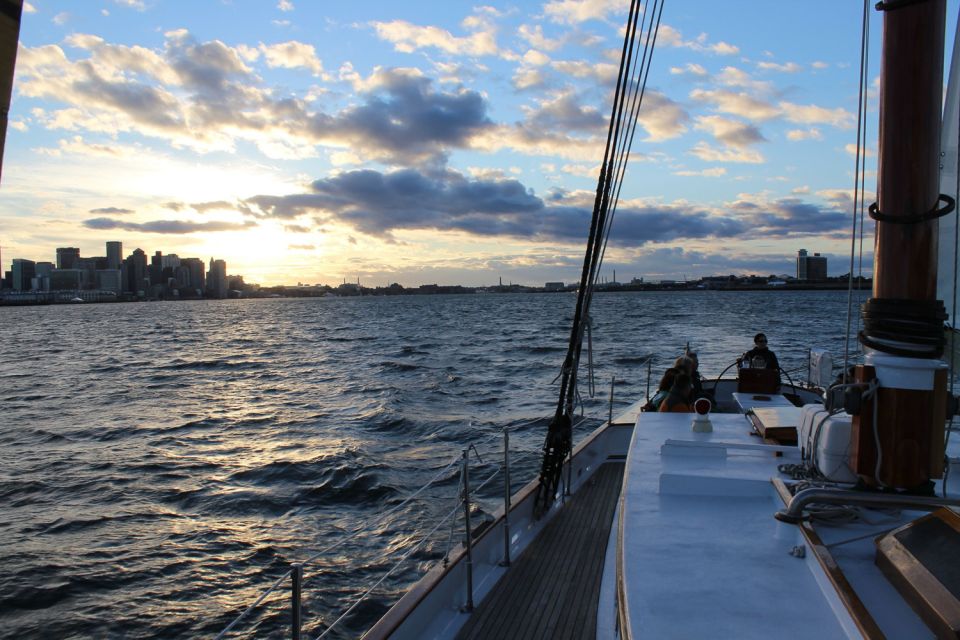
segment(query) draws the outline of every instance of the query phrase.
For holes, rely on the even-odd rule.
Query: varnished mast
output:
[[[866,383],[877,379],[876,400],[868,389],[854,422],[854,449],[855,469],[867,485],[896,489],[927,490],[930,479],[942,476],[946,396],[946,370],[940,359],[943,348],[943,303],[936,300],[938,215],[950,210],[950,198],[941,198],[939,191],[940,137],[946,0],[893,0],[876,5],[884,14],[879,123],[878,201],[870,210],[877,221],[875,248],[873,297],[864,307],[864,328],[860,341],[868,348],[865,366],[858,369],[857,380]]]
[[[11,102],[14,73],[23,3],[23,0],[0,0],[0,175],[2,175],[2,164],[5,139],[8,122],[8,115]]]

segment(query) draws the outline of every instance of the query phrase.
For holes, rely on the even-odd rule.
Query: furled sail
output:
[[[951,196],[958,200],[958,137],[960,133],[960,20],[958,22],[954,43],[943,114],[941,138],[941,192]],[[954,316],[956,311],[960,315],[960,301],[955,301],[956,275],[958,247],[957,226],[957,214],[950,214],[939,219],[938,270],[937,297],[943,301],[949,317],[947,323],[953,330],[958,330],[958,324]]]

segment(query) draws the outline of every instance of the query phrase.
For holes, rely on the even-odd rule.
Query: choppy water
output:
[[[468,442],[482,441],[478,481],[496,467],[499,428],[549,416],[555,403],[553,380],[562,361],[575,299],[569,294],[233,301],[0,308],[0,408],[0,635],[10,637],[177,637],[215,635],[293,562],[365,525],[362,535],[306,568],[306,628],[314,638],[456,503],[457,471],[446,472],[437,486],[390,518],[376,518],[446,466]],[[616,375],[615,403],[623,405],[643,395],[648,374],[638,363],[647,352],[664,356],[654,375],[689,342],[700,354],[701,372],[716,375],[750,345],[753,333],[766,331],[784,369],[803,366],[809,345],[843,352],[846,292],[658,292],[601,294],[595,298],[593,342],[598,398],[583,400],[587,415],[605,417],[611,378]],[[357,636],[442,554],[451,536],[448,525],[351,615],[334,637]],[[241,626],[241,636],[286,634],[288,593],[284,590]],[[536,451],[545,429],[544,420],[521,427],[511,440],[520,451]],[[536,474],[536,457],[517,459],[516,488]],[[503,489],[493,482],[480,502],[492,512]]]

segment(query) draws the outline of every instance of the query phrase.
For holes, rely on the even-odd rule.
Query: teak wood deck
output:
[[[606,548],[621,487],[624,464],[611,462],[602,465],[556,517],[547,525],[537,540],[514,564],[475,611],[458,635],[457,640],[504,639],[594,639],[596,634],[597,608]]]

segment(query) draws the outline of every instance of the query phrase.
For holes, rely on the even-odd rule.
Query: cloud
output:
[[[712,167],[714,168],[709,168],[698,171],[690,170],[685,170],[673,171],[674,175],[691,177],[695,176],[710,177],[720,177],[726,174],[727,172],[726,168],[722,167]]]
[[[763,155],[756,150],[741,148],[727,148],[717,149],[705,142],[698,142],[690,152],[691,154],[706,162],[743,163],[758,164],[766,162]]]
[[[683,67],[670,67],[670,73],[674,75],[686,75],[701,78],[705,78],[709,76],[708,71],[702,65],[694,63],[688,63]]]
[[[845,152],[855,157],[858,152],[858,146],[854,143],[849,143],[844,146]],[[860,148],[859,152],[861,157],[875,157],[875,152],[868,148]]]
[[[766,140],[756,126],[718,116],[701,116],[696,119],[695,129],[711,132],[714,137],[726,145],[739,148],[743,148]]]
[[[780,115],[780,110],[770,103],[751,96],[744,92],[736,92],[723,89],[715,90],[695,89],[689,94],[693,100],[712,104],[719,112],[740,116],[750,120],[758,120],[762,121],[771,119]]]
[[[237,231],[248,229],[256,224],[252,222],[235,223],[222,221],[195,222],[180,220],[158,220],[142,223],[136,223],[117,220],[105,217],[99,217],[83,221],[84,226],[91,229],[102,230],[119,229],[149,233],[168,234],[188,234],[206,232]]]
[[[559,61],[553,61],[550,65],[552,69],[568,76],[581,79],[591,79],[602,85],[611,85],[615,83],[618,73],[618,66],[613,64],[600,62],[591,62],[580,60],[563,60]]]
[[[652,90],[647,90],[643,97],[643,102],[638,115],[638,122],[648,133],[647,141],[658,142],[678,137],[687,130],[686,124],[690,118],[688,112],[679,104],[658,91]]]
[[[797,63],[789,62],[781,64],[770,62],[758,62],[756,68],[767,71],[773,71],[785,73],[795,73],[802,71],[803,67]]]
[[[470,24],[480,28],[472,34],[460,37],[454,35],[448,31],[434,26],[418,26],[403,20],[395,20],[390,22],[373,22],[372,24],[379,38],[392,43],[397,51],[405,53],[412,53],[419,49],[432,48],[453,55],[484,56],[493,56],[498,54],[495,28],[485,21]]]
[[[284,231],[291,233],[309,233],[312,231],[308,226],[292,224],[288,224],[283,226]]]
[[[283,12],[289,12],[294,10],[294,6],[291,0],[279,0],[277,5],[277,9]]]
[[[126,7],[134,9],[138,11],[145,11],[146,7],[145,3],[141,0],[114,0],[115,4]]]
[[[735,55],[740,52],[738,47],[724,42],[709,43],[707,33],[702,33],[693,40],[685,40],[680,31],[668,25],[663,24],[659,28],[657,39],[658,45],[671,47],[686,48],[699,52],[721,55]]]
[[[283,43],[268,45],[261,44],[259,48],[263,53],[268,66],[272,68],[286,68],[290,69],[303,68],[307,69],[315,76],[323,76],[323,66],[321,60],[317,58],[314,46],[296,41],[289,41]]]
[[[799,105],[787,102],[780,102],[779,106],[785,119],[790,122],[801,124],[826,124],[840,128],[848,128],[852,126],[853,114],[845,109],[841,108],[830,109],[813,105]]]
[[[558,93],[540,102],[537,108],[528,107],[524,109],[527,116],[525,120],[526,125],[532,128],[540,128],[546,130],[555,130],[584,132],[598,135],[604,133],[607,125],[607,118],[594,107],[590,106],[585,106],[581,103],[580,98],[573,90],[569,89]]]
[[[209,201],[211,202],[191,203],[189,207],[200,213],[205,213],[213,210],[228,211],[232,211],[236,210],[236,205],[225,201]]]
[[[542,26],[538,25],[532,26],[524,24],[518,28],[518,35],[529,44],[535,48],[547,51],[554,51],[560,48],[563,44],[563,39],[551,39],[544,36]]]
[[[287,249],[293,250],[312,251],[316,249],[316,246],[312,244],[290,244]]]
[[[603,20],[612,15],[624,13],[625,7],[624,3],[619,0],[552,0],[543,5],[545,15],[553,22],[564,24],[574,25],[592,20]]]
[[[587,234],[592,208],[593,192],[555,192],[541,199],[515,180],[469,179],[453,171],[431,176],[411,169],[385,173],[363,169],[315,181],[310,192],[285,196],[257,196],[246,201],[252,215],[286,220],[312,214],[320,224],[335,222],[348,225],[365,234],[389,238],[393,233],[404,230],[431,230],[445,232],[462,232],[485,237],[509,236],[528,240],[578,242]],[[731,206],[737,215],[721,214],[686,203],[665,204],[622,201],[616,220],[615,242],[624,246],[638,246],[652,242],[668,242],[682,239],[744,236],[759,230],[777,233],[804,232],[809,225],[801,217],[810,216],[821,228],[834,226],[834,212],[792,199],[763,204],[740,202]],[[722,167],[705,171],[703,175],[723,175]]]
[[[25,0],[23,4],[23,12],[25,13],[32,14],[37,12],[36,8],[28,1]]]
[[[807,129],[796,129],[787,131],[787,139],[791,141],[814,140],[822,140],[823,136],[819,129],[815,128],[811,128]]]
[[[108,215],[123,215],[136,213],[131,209],[112,207],[104,207],[102,208],[97,208],[89,210],[89,213],[93,214]]]

